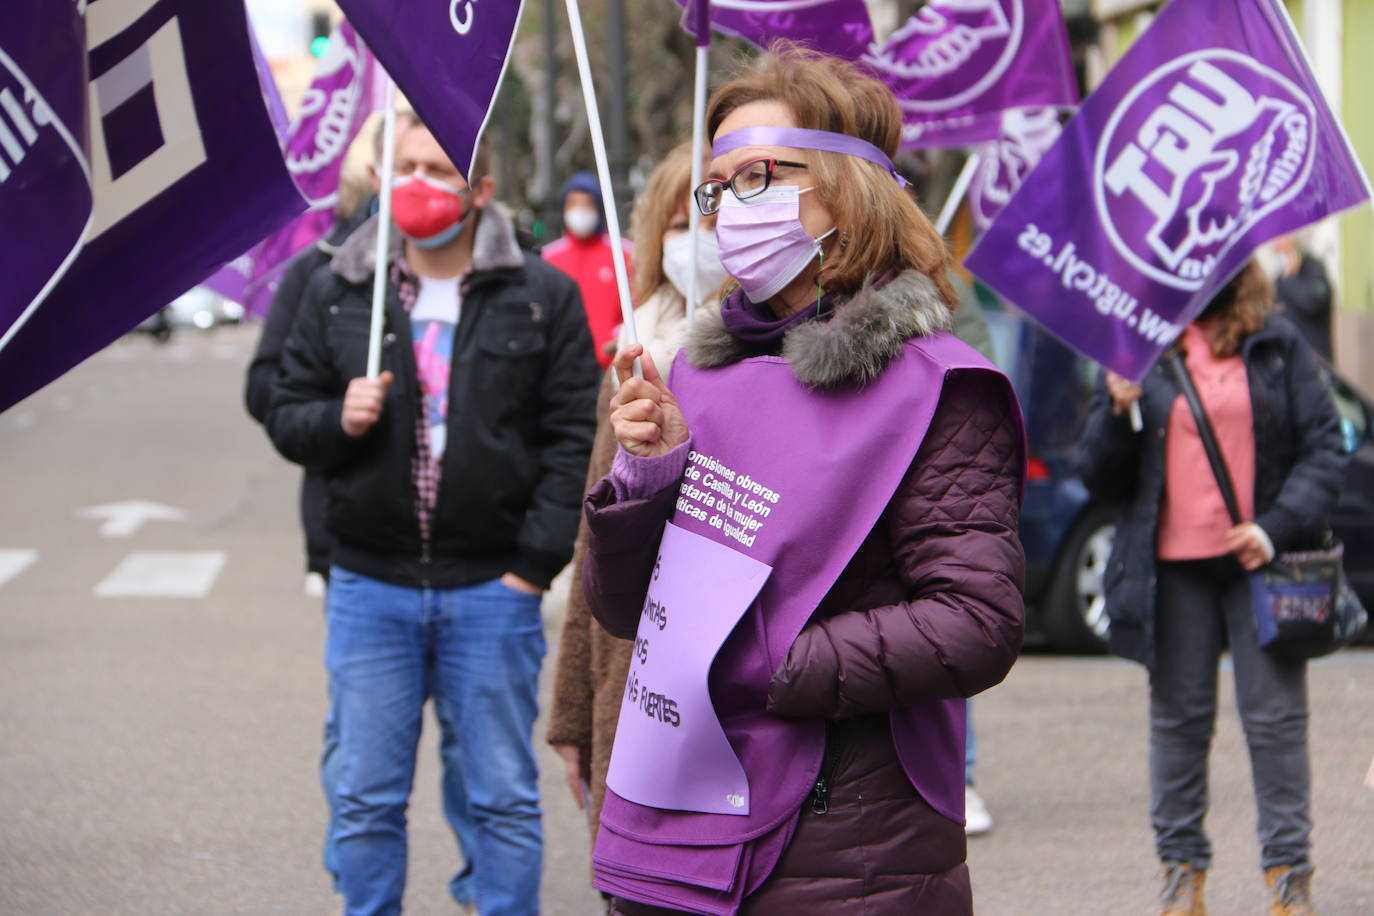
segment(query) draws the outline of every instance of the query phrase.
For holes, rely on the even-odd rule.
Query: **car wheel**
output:
[[[1116,511],[1107,507],[1093,507],[1083,514],[1060,550],[1043,611],[1045,632],[1052,647],[1063,651],[1089,653],[1106,651],[1109,622],[1106,612],[1105,577],[1115,533]]]

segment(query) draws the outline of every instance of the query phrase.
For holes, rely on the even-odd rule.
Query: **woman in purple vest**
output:
[[[1023,554],[1016,534],[1026,453],[1019,410],[1005,377],[949,334],[954,293],[946,278],[950,255],[890,163],[902,129],[898,104],[883,86],[849,63],[784,46],[765,65],[722,86],[709,105],[712,164],[695,197],[703,212],[716,215],[720,259],[737,283],[716,315],[701,318],[673,367],[671,391],[642,347],[628,345],[615,360],[622,387],[609,404],[619,448],[611,473],[588,494],[585,592],[596,618],[615,635],[636,638],[594,856],[597,886],[614,896],[613,913],[972,913],[963,821],[964,699],[1003,680],[1021,646]]]

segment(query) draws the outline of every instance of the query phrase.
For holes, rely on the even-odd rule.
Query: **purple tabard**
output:
[[[731,548],[669,523],[665,530],[638,629],[606,784],[622,797],[650,807],[736,815],[749,813],[748,781],[713,709],[707,679],[717,652],[753,602],[771,571],[768,566]]]
[[[765,874],[776,862],[804,798],[811,790],[824,750],[824,722],[783,718],[765,712],[768,683],[804,626],[879,520],[918,451],[937,407],[946,373],[959,369],[998,371],[950,334],[912,341],[869,386],[817,392],[803,387],[785,359],[764,356],[712,371],[694,368],[681,354],[672,372],[673,388],[692,432],[692,448],[671,525],[774,569],[757,598],[715,658],[708,680],[715,711],[748,779],[747,813],[704,813],[640,805],[608,790],[594,857],[598,886],[631,898],[668,902],[700,912],[731,912],[759,880],[752,841],[763,837],[774,858],[761,864]],[[963,819],[963,700],[934,702],[892,715],[894,742],[912,783],[932,807],[954,820]],[[678,539],[663,540],[662,569],[677,568]],[[670,622],[682,621],[688,609],[670,608]]]

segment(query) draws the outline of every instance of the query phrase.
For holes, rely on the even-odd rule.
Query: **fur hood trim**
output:
[[[513,223],[501,205],[494,202],[478,212],[478,222],[474,238],[473,269],[477,271],[520,268],[524,266],[524,258],[517,241]],[[332,270],[349,283],[359,284],[370,281],[374,273],[377,229],[379,217],[374,215],[359,226],[338,248],[331,262]],[[401,254],[403,240],[398,231],[391,234],[389,260],[393,260]]]
[[[909,340],[952,330],[952,315],[934,283],[923,273],[909,269],[879,288],[867,284],[849,300],[838,307],[829,321],[809,321],[792,328],[784,337],[781,352],[799,381],[810,389],[826,389],[848,384],[865,384],[874,380]],[[687,344],[688,359],[698,368],[716,368],[736,363],[754,354],[748,346],[730,333],[718,312],[700,312]]]

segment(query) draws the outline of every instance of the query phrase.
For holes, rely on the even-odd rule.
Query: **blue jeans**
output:
[[[514,591],[495,581],[457,589],[420,589],[378,581],[335,567],[329,592],[326,658],[337,711],[338,740],[335,858],[347,916],[400,913],[406,870],[406,810],[413,778],[423,703],[431,686],[448,710],[457,735],[457,755],[473,825],[472,884],[476,906],[483,916],[533,916],[539,911],[538,890],[542,861],[542,831],[532,730],[537,711],[537,680],[545,648],[539,596]]]
[[[472,882],[475,833],[462,772],[457,732],[451,706],[431,685],[430,694],[433,700],[440,729],[440,755],[442,766],[441,793],[445,816],[455,837],[463,864],[450,880],[449,893],[461,906],[474,901]],[[324,728],[324,738],[320,764],[320,777],[330,814],[323,846],[323,862],[325,870],[332,876],[338,890],[338,871],[334,839],[337,826],[337,787],[339,769],[337,711],[331,686],[331,701]]]

